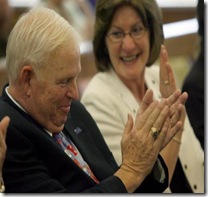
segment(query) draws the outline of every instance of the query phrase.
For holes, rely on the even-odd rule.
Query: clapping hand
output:
[[[176,84],[173,71],[169,62],[168,52],[167,51],[165,46],[163,45],[161,46],[160,59],[160,91],[163,98],[167,98],[177,90]],[[185,102],[181,103],[183,104],[182,110],[180,112],[180,119],[184,125],[184,123],[186,115],[185,105],[184,107]],[[172,108],[171,117],[176,112],[176,108],[174,106],[175,106],[182,101],[178,101]],[[171,105],[169,102],[169,106]],[[175,120],[171,120],[172,122]],[[179,115],[178,113],[177,115]]]
[[[135,188],[140,185],[145,178],[151,171],[155,163],[159,153],[169,142],[173,137],[182,127],[182,123],[180,120],[180,115],[182,110],[183,104],[187,98],[187,93],[181,94],[181,90],[176,90],[173,94],[166,99],[162,99],[161,101],[157,101],[153,100],[153,92],[149,88],[146,93],[142,101],[135,120],[135,124],[134,124],[132,116],[128,114],[128,120],[126,124],[125,130],[121,141],[122,153],[122,163],[120,168],[122,172],[116,173],[117,176],[124,179],[124,185],[131,185],[130,191],[134,191]],[[126,179],[134,181],[135,185],[129,182],[125,182]],[[126,175],[125,172],[129,173],[131,178],[125,178]],[[170,120],[170,115],[172,117]]]

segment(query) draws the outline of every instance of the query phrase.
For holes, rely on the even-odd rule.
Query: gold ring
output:
[[[152,137],[156,139],[158,136],[160,132],[157,128],[153,126],[154,127],[151,127],[150,131],[152,136],[154,136]]]
[[[168,85],[169,83],[168,79],[167,81],[166,79],[164,82],[165,85]]]

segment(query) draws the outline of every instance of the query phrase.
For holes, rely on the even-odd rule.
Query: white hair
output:
[[[59,50],[66,46],[71,46],[72,50],[79,46],[80,36],[68,22],[54,11],[50,9],[42,7],[37,7],[32,9],[28,12],[22,15],[15,25],[13,29],[10,34],[7,45],[6,54],[6,64],[9,81],[12,82],[17,78],[18,73],[23,66],[28,64],[32,66],[35,72],[42,67],[45,66],[52,52]]]

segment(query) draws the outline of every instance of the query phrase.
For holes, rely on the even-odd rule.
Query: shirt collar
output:
[[[27,113],[25,109],[11,96],[8,91],[9,86],[6,87],[6,92],[9,97],[14,103],[15,104],[22,110],[26,113]]]
[[[17,106],[26,113],[29,114],[27,112],[15,99],[10,95],[8,90],[9,86],[8,87],[7,86],[5,90],[6,92],[6,93],[16,106]],[[44,129],[52,138],[52,133],[47,130],[44,128]]]

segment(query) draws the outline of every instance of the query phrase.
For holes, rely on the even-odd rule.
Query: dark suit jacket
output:
[[[7,152],[3,170],[3,176],[7,193],[20,193],[29,192],[33,193],[68,192],[76,193],[81,192],[107,192],[111,193],[116,192],[121,193],[127,191],[120,179],[113,175],[119,167],[117,165],[98,128],[90,115],[79,101],[73,101],[69,115],[63,132],[70,137],[79,150],[84,159],[89,165],[96,177],[99,179],[100,183],[98,185],[76,165],[62,150],[49,134],[30,116],[17,107],[10,99],[4,91],[0,100],[0,120],[7,114],[11,119],[6,138],[7,148]],[[161,162],[166,173],[166,179],[164,183],[158,183],[150,174],[136,192],[162,192],[167,187],[168,171],[161,157],[159,156]],[[74,131],[78,126],[82,131],[79,133]]]
[[[189,118],[191,126],[192,126],[196,136],[199,140],[202,148],[204,149],[205,132],[204,128],[205,122],[204,124],[205,118],[205,96],[204,92],[205,84],[204,59],[204,55],[202,51],[201,53],[197,60],[194,64],[186,78],[184,82],[182,90],[187,92],[189,96],[185,105],[186,106],[187,114]]]
[[[204,11],[208,10],[205,7],[204,1],[200,0],[198,0],[197,7],[197,16],[199,28],[198,29],[198,33],[201,38],[199,55],[193,65],[185,79],[182,87],[182,91],[186,91],[188,93],[189,97],[185,105],[190,122],[190,123],[193,128],[197,138],[199,139],[201,146],[204,151],[205,132],[204,128],[205,122],[204,124],[205,118],[205,93],[204,95],[205,87],[205,76],[206,70],[205,72],[204,53],[205,53],[204,46],[205,41],[204,36]]]

